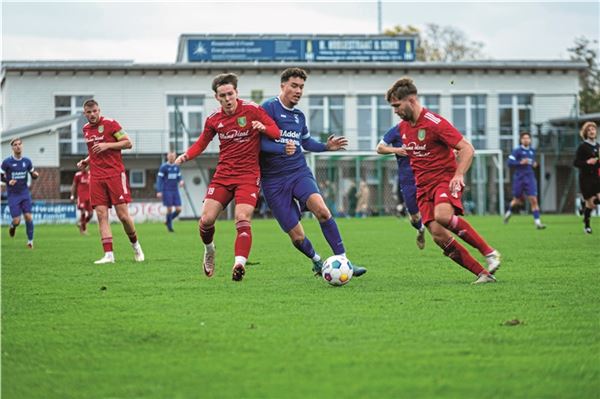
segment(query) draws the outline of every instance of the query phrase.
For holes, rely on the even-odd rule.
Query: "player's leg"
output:
[[[171,232],[173,231],[172,226],[172,199],[171,192],[167,191],[163,191],[162,194],[162,203],[166,208],[165,223],[165,227],[166,225],[168,231]]]
[[[32,200],[29,193],[26,198],[20,203],[21,208],[21,212],[23,213],[25,221],[26,227],[26,232],[28,240],[27,247],[33,249],[34,226],[32,212]]]
[[[171,217],[171,221],[175,220],[179,215],[180,214],[182,209],[181,204],[182,206],[181,198],[179,192],[180,191],[175,191],[173,197],[173,202],[172,204],[174,208],[173,214],[172,212]]]
[[[94,262],[95,264],[114,263],[114,258],[112,236],[108,215],[109,210],[108,206],[104,205],[96,205],[95,209],[97,214],[99,231],[104,252],[103,258]]]
[[[145,256],[142,249],[141,245],[138,240],[135,225],[133,219],[130,214],[128,207],[128,203],[122,203],[114,205],[117,216],[122,224],[125,232],[131,244],[132,248],[134,252],[134,258],[137,262],[141,262],[145,260]]]
[[[224,207],[220,202],[215,199],[210,198],[206,198],[203,203],[203,208],[201,216],[199,220],[199,231],[200,237],[204,245],[203,266],[203,271],[206,276],[211,278],[214,273],[215,263],[215,256],[216,254],[214,241],[215,225],[216,220]]]
[[[312,270],[316,275],[320,275],[322,268],[322,261],[320,255],[316,251],[313,246],[311,242],[305,234],[303,227],[299,221],[292,229],[287,232],[294,246],[307,257],[313,262],[313,266]]]
[[[587,234],[592,234],[592,230],[590,222],[591,220],[591,215],[593,211],[596,207],[596,200],[600,197],[600,193],[588,196],[585,200],[585,207],[583,212],[584,232]],[[588,194],[590,193],[585,193]]]
[[[404,191],[406,208],[407,208],[410,215],[411,225],[418,231],[416,239],[416,242],[419,249],[423,249],[425,245],[425,227],[422,222],[422,218],[418,206],[416,196],[416,186],[413,182],[408,182],[412,184],[406,184],[402,185],[402,191]]]
[[[253,205],[244,203],[237,203],[238,199],[236,194],[235,221],[236,229],[237,233],[234,246],[235,250],[235,256],[234,265],[232,271],[232,279],[235,281],[240,281],[243,279],[245,272],[245,265],[249,256],[252,243],[251,218],[255,208]]]
[[[77,202],[77,209],[78,209],[80,213],[80,217],[77,226],[79,230],[80,234],[84,234],[86,223],[87,216],[85,206],[85,204],[81,201],[80,201],[78,197]]]
[[[12,196],[9,195],[8,199],[8,203],[10,212],[12,219],[11,223],[9,227],[9,235],[11,238],[15,236],[16,229],[20,223],[20,219],[21,217],[22,211],[20,203],[22,199],[18,197]]]
[[[547,227],[541,222],[540,215],[540,209],[538,204],[537,197],[536,195],[529,195],[528,198],[532,211],[535,225],[537,229],[544,229]]]

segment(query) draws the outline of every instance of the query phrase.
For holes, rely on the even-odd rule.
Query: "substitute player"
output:
[[[175,164],[176,156],[175,152],[169,152],[167,155],[167,161],[160,166],[157,176],[157,198],[162,199],[163,204],[167,209],[166,220],[165,224],[169,232],[174,232],[172,222],[181,212],[181,204],[182,204],[179,190],[184,184],[179,166]]]
[[[500,254],[486,243],[471,225],[459,216],[463,214],[461,198],[465,175],[472,161],[474,150],[472,145],[450,123],[440,116],[429,111],[420,104],[417,95],[417,89],[412,80],[405,77],[396,81],[386,94],[386,98],[395,111],[402,119],[398,129],[407,137],[403,141],[417,184],[417,202],[425,224],[437,245],[443,249],[445,255],[477,276],[476,284],[497,281],[493,275],[500,266]],[[462,245],[455,240],[451,232],[456,234],[465,241],[477,249],[485,256],[489,270],[481,266]],[[452,152],[457,149],[457,156]]]
[[[282,72],[280,82],[281,91],[279,96],[263,102],[263,108],[275,121],[281,132],[281,138],[277,139],[262,137],[261,142],[260,166],[263,179],[262,186],[266,201],[283,231],[287,233],[296,248],[313,261],[313,272],[320,274],[322,266],[321,256],[316,252],[311,242],[306,236],[300,220],[302,211],[308,210],[314,214],[318,220],[324,236],[335,255],[345,256],[346,252],[338,227],[319,190],[315,179],[304,158],[302,148],[312,152],[335,151],[344,149],[348,141],[343,137],[330,136],[325,144],[316,141],[310,137],[304,114],[295,107],[300,100],[307,77],[306,72],[299,68],[288,68]],[[360,276],[366,272],[365,268],[354,266],[354,276]]]
[[[584,216],[584,232],[587,234],[592,234],[592,229],[590,223],[591,213],[600,202],[600,157],[599,155],[600,145],[597,141],[597,125],[593,122],[586,122],[582,127],[580,131],[580,137],[584,140],[577,149],[574,164],[579,170],[579,183],[582,195],[585,201]]]
[[[235,220],[237,232],[235,243],[235,258],[232,274],[233,281],[241,281],[245,273],[245,266],[252,244],[251,218],[259,196],[260,174],[258,159],[260,148],[260,133],[273,138],[281,137],[279,130],[271,118],[256,104],[238,99],[238,77],[234,74],[228,73],[216,76],[212,83],[212,88],[221,107],[206,118],[204,130],[196,142],[187,151],[175,160],[178,165],[200,155],[215,136],[219,136],[220,146],[219,159],[215,173],[208,187],[199,224],[200,235],[205,247],[203,269],[206,276],[210,277],[214,274],[215,260],[215,246],[213,241],[216,219],[227,206],[231,200],[235,198]]]
[[[128,209],[128,203],[132,201],[130,191],[121,154],[122,149],[132,149],[132,144],[127,135],[117,121],[101,116],[101,111],[98,104],[95,100],[91,99],[84,102],[83,107],[84,115],[89,122],[83,127],[83,133],[88,149],[89,156],[78,162],[77,166],[81,168],[90,164],[90,187],[91,203],[97,214],[100,234],[105,255],[94,264],[114,263],[113,243],[111,229],[109,221],[109,208],[114,207],[133,248],[135,260],[139,262],[144,261],[144,254],[138,241],[135,226]]]
[[[546,229],[545,225],[541,223],[540,215],[540,211],[537,198],[537,181],[535,177],[534,170],[538,165],[535,159],[535,151],[531,146],[531,136],[529,132],[522,132],[520,135],[520,146],[514,149],[508,159],[508,165],[514,169],[513,180],[513,197],[510,203],[509,207],[504,216],[504,223],[507,224],[515,207],[522,205],[523,196],[527,196],[531,206],[535,225],[537,229]]]
[[[411,221],[411,225],[418,231],[416,241],[418,249],[423,249],[425,244],[425,239],[424,235],[425,229],[417,204],[416,195],[417,190],[414,176],[406,151],[403,147],[403,144],[398,125],[397,125],[388,130],[377,146],[376,150],[378,154],[395,154],[398,166],[398,186],[402,193],[404,198],[406,208],[410,215]]]
[[[89,172],[89,166],[85,165],[81,170],[75,173],[73,183],[72,182],[70,201],[76,201],[77,207],[80,211],[80,221],[77,223],[81,234],[87,234],[87,226],[93,215],[93,209],[91,203],[89,180],[90,179]]]
[[[31,160],[22,154],[23,145],[21,138],[14,138],[10,143],[13,151],[13,155],[3,160],[1,167],[7,186],[8,205],[12,219],[9,229],[9,236],[14,238],[17,227],[20,223],[22,213],[25,219],[27,238],[28,238],[27,247],[33,249],[34,226],[32,212],[32,201],[29,189],[27,185],[28,175],[33,179],[37,179],[40,175],[35,171]]]

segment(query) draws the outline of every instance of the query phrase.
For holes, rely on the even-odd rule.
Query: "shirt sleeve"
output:
[[[265,126],[266,130],[262,134],[267,136],[273,139],[278,139],[282,136],[279,128],[275,122],[260,105],[256,109],[255,116],[257,120],[261,122]]]
[[[519,165],[518,154],[518,148],[514,148],[511,154],[511,155],[508,156],[508,165],[511,166],[515,166]]]
[[[113,133],[112,134],[114,138],[118,141],[122,140],[122,139],[127,137],[126,133],[118,122],[113,120],[112,125],[113,123],[112,129]]]
[[[185,153],[188,159],[192,159],[201,154],[212,140],[216,134],[216,130],[214,128],[210,119],[207,119],[204,129],[198,139]]]
[[[327,145],[318,141],[314,139],[309,135],[307,139],[302,139],[302,147],[308,151],[315,152],[323,152],[327,151]]]
[[[439,139],[450,147],[455,148],[458,143],[463,139],[463,135],[452,125],[446,120],[443,118],[437,126],[436,132]]]

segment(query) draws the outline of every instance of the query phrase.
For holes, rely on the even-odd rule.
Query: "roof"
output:
[[[565,125],[571,125],[576,123],[581,124],[588,121],[593,121],[600,124],[600,112],[596,113],[582,114],[578,116],[573,116],[557,118],[549,120],[549,123],[556,126]]]
[[[43,133],[52,132],[61,127],[70,125],[74,121],[80,118],[81,115],[66,115],[50,120],[43,121],[7,130],[1,132],[1,143],[9,142],[16,137],[25,138]]]

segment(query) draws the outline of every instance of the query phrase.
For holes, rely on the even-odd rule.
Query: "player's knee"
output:
[[[434,220],[438,223],[445,227],[449,226],[453,215],[448,214],[444,212],[435,212],[434,215]]]
[[[200,217],[199,224],[200,228],[205,230],[208,229],[212,228],[214,226],[215,220],[214,220],[210,218],[205,215],[204,215]]]
[[[12,223],[12,225],[16,227],[17,226],[20,224],[20,218],[16,217],[18,218],[13,218]]]
[[[315,217],[320,221],[318,222],[324,222],[331,218],[332,216],[331,212],[329,210],[326,206],[322,206],[322,207],[317,208],[314,213]]]

